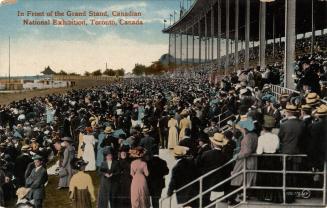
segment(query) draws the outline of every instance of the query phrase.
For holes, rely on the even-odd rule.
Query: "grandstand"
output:
[[[302,63],[303,57],[325,66],[327,58],[327,1],[318,0],[196,0],[184,10],[184,5],[181,5],[180,18],[162,30],[169,35],[169,62],[181,65],[177,68],[184,78],[186,74],[191,74],[189,78],[199,78],[204,74],[209,77],[209,82],[212,82],[211,74],[219,74],[220,80],[231,72],[246,71],[252,68],[257,68],[263,73],[273,67],[280,71],[281,81],[270,85],[271,91],[278,100],[282,94],[305,94],[302,89],[297,89],[296,74],[298,69]],[[277,189],[283,191],[283,203],[279,204],[260,202],[243,197],[240,203],[233,207],[326,207],[326,190],[327,170],[326,161],[323,169],[317,172],[307,171],[291,171],[286,168],[287,161],[291,158],[305,158],[307,155],[295,155],[275,154],[264,156],[281,158],[283,166],[280,170],[273,171],[261,170],[247,170],[246,165],[242,171],[237,173],[206,190],[202,190],[203,181],[235,162],[234,159],[224,165],[201,176],[196,180],[180,188],[171,196],[162,199],[160,207],[183,207],[195,200],[199,200],[199,207],[228,207],[225,202],[232,194],[241,193],[245,197],[249,191],[264,189]],[[254,173],[273,173],[282,175],[283,181],[280,187],[247,186],[246,182],[247,174]],[[227,195],[216,196],[208,206],[203,206],[203,196],[215,189],[221,187],[240,175],[244,178],[242,186]],[[304,176],[309,174],[312,178],[314,173],[323,179],[322,187],[292,187],[288,186],[287,176],[292,174]],[[198,183],[200,184],[198,194],[184,203],[177,205],[174,199],[175,195]],[[225,116],[223,111],[218,117],[220,133],[234,128],[226,122],[234,115]],[[302,199],[292,204],[287,203],[287,194],[289,190],[297,191],[298,197]],[[320,75],[321,90],[326,86],[326,80]],[[313,193],[318,197],[309,197]],[[252,155],[252,157],[260,157],[260,155]],[[322,92],[321,97],[327,97]],[[326,99],[320,101],[326,103]],[[215,85],[218,81],[213,81]]]
[[[317,36],[325,36],[327,25],[326,1],[318,0],[267,1],[251,0],[195,0],[186,12],[182,5],[179,19],[163,30],[163,32],[169,34],[169,53],[171,58],[170,62],[178,64],[193,65],[211,62],[216,64],[218,70],[227,69],[232,65],[236,65],[236,69],[241,68],[244,63],[244,69],[248,69],[255,55],[258,57],[257,65],[262,69],[266,68],[267,63],[271,62],[271,57],[276,58],[282,53],[284,57],[285,87],[294,88],[294,82],[292,77],[293,71],[292,66],[295,60],[297,42],[304,40],[310,47],[310,53],[315,53]]]

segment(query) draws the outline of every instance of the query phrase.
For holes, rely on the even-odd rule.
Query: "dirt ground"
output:
[[[106,81],[92,80],[79,80],[81,81],[76,81],[76,85],[74,87],[66,88],[49,89],[41,90],[36,90],[24,92],[14,93],[0,93],[0,105],[5,105],[10,103],[11,102],[20,100],[25,98],[28,99],[38,96],[45,96],[49,94],[52,94],[63,93],[70,90],[75,89],[80,89],[87,88],[95,86],[99,86],[108,84],[108,82]]]

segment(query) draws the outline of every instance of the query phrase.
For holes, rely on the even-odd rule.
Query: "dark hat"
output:
[[[37,154],[35,154],[32,158],[32,160],[42,160],[43,158],[43,157]]]
[[[275,118],[271,116],[267,115],[264,115],[264,122],[263,127],[270,128],[274,128],[276,123]]]
[[[114,150],[113,149],[111,146],[106,146],[103,150],[103,155],[106,156],[110,154],[113,155]]]
[[[73,169],[77,170],[81,170],[81,168],[86,166],[88,163],[89,162],[84,161],[83,158],[73,158],[71,161],[71,165]]]
[[[208,134],[202,133],[201,135],[200,133],[198,140],[204,142],[205,143],[209,143],[210,142]]]

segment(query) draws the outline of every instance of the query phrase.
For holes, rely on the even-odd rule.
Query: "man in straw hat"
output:
[[[28,177],[26,179],[26,187],[31,189],[28,194],[28,198],[31,200],[35,200],[34,201],[35,208],[42,208],[43,201],[45,197],[45,184],[48,180],[48,176],[47,171],[43,166],[43,161],[42,163],[43,158],[39,155],[34,155],[32,159],[33,159],[35,167],[32,170]]]
[[[327,146],[327,114],[327,105],[323,104],[316,108],[316,109],[313,114],[317,118],[312,124],[310,127],[310,138],[312,142],[309,143],[309,154],[308,154],[314,168],[317,169],[322,170],[324,162],[325,161],[327,160],[327,150],[326,152]]]
[[[182,146],[175,146],[173,153],[177,161],[176,165],[173,167],[172,172],[171,179],[169,185],[167,194],[168,196],[172,196],[174,192],[175,191],[194,180],[198,177],[198,175],[196,171],[197,169],[195,165],[193,160],[189,158],[187,158],[188,154],[189,148]],[[176,193],[177,204],[181,204],[186,202],[190,199],[197,195],[198,188],[198,184],[194,184]],[[192,207],[197,207],[196,205],[196,201],[194,201],[189,204],[188,205]]]
[[[221,166],[227,162],[227,157],[223,154],[222,149],[227,143],[228,142],[223,133],[215,133],[214,136],[209,138],[211,142],[213,149],[205,152],[199,157],[197,161],[197,165],[200,171],[201,176],[202,175],[211,171]],[[203,191],[205,191],[210,188],[213,184],[217,184],[225,179],[225,174],[221,171],[217,171],[205,178],[203,182]],[[210,204],[211,203],[210,198],[210,192],[209,192],[203,196],[203,205],[206,206]],[[211,191],[225,191],[220,187],[213,190]]]

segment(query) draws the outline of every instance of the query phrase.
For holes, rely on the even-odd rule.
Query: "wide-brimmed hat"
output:
[[[314,114],[318,116],[326,116],[327,114],[327,105],[323,104],[321,105],[320,106],[316,108],[316,110]]]
[[[320,100],[320,98],[318,94],[316,93],[310,93],[305,97],[306,103],[306,104],[313,105],[318,104]]]
[[[270,128],[274,128],[276,123],[276,121],[274,117],[268,115],[264,115],[264,122],[263,127]]]
[[[187,116],[188,115],[188,111],[185,109],[181,111],[183,112],[180,113],[181,116]]]
[[[131,149],[129,151],[130,157],[133,158],[139,158],[143,157],[145,152],[144,148],[140,147],[135,147],[137,148]]]
[[[306,110],[304,111],[311,110],[312,110],[312,106],[311,106],[307,104],[303,104],[305,105],[301,105],[301,110]]]
[[[21,151],[26,151],[30,149],[30,145],[23,145],[21,149]]]
[[[289,112],[298,112],[299,110],[297,106],[292,104],[287,104],[285,110]]]
[[[252,119],[248,117],[246,120],[242,120],[237,123],[237,126],[240,128],[247,129],[249,131],[253,131],[255,127],[254,124],[254,123]]]
[[[175,157],[179,157],[186,156],[189,149],[188,147],[182,146],[177,145],[177,146],[174,147],[173,153]]]
[[[42,160],[43,158],[43,157],[37,154],[35,154],[32,158],[32,160]]]
[[[31,188],[20,187],[22,188],[18,188],[16,192],[16,194],[18,198],[18,199],[22,199],[26,197],[25,196],[29,193],[30,189]]]
[[[228,142],[224,134],[220,133],[215,133],[214,136],[209,138],[213,145],[221,146],[225,146],[227,143]]]
[[[110,134],[111,133],[115,130],[111,129],[113,128],[109,126],[105,128],[104,133]]]
[[[64,141],[71,142],[73,141],[71,137],[64,137],[60,139],[62,140],[60,141]]]
[[[207,135],[209,134],[203,133],[199,135],[198,140],[204,142],[205,143],[209,143],[210,139],[209,141],[209,136]]]

